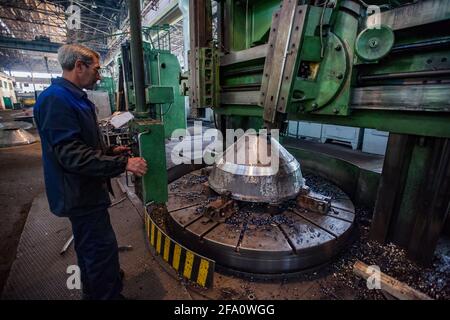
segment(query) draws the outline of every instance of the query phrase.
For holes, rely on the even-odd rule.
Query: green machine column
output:
[[[186,129],[185,99],[179,90],[181,69],[177,57],[167,50],[156,49],[149,43],[144,43],[144,63],[146,67],[146,75],[148,84],[146,87],[146,102],[154,112],[155,117],[163,122],[165,130],[165,137],[170,138],[174,130],[179,129]]]
[[[137,178],[135,182],[136,188],[136,192],[145,205],[151,202],[157,204],[165,204],[168,199],[168,187],[167,189],[168,177],[166,167],[166,161],[164,131],[164,126],[160,121],[148,119],[138,119],[132,123],[131,129],[137,139],[138,145],[139,155],[147,160],[148,168],[147,174],[141,178]]]
[[[164,205],[168,198],[168,186],[165,151],[164,127],[161,121],[152,119],[150,117],[149,107],[146,102],[145,83],[142,37],[140,0],[129,0],[129,8],[131,36],[131,58],[133,73],[133,81],[136,101],[135,120],[131,123],[130,128],[134,142],[133,152],[144,158],[147,162],[148,166],[148,172],[141,178],[136,178],[135,183],[136,194],[140,197],[144,205],[152,202],[156,204]]]
[[[423,137],[412,135],[390,134],[389,141],[375,207],[371,230],[371,239],[383,243],[392,242],[406,249],[409,257],[425,265],[431,265],[433,258],[433,254],[448,214],[450,194],[450,140],[445,138]]]

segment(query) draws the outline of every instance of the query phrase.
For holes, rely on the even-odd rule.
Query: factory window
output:
[[[1,80],[0,83],[0,88],[3,88],[3,85]]]
[[[13,90],[13,86],[12,83],[9,83],[9,89],[12,90]]]
[[[8,89],[6,88],[9,88],[7,86],[7,82],[5,81],[3,81],[4,88]]]

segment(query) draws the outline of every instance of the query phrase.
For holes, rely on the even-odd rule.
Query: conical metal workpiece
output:
[[[231,193],[231,198],[243,201],[269,203],[276,204],[288,199],[295,198],[300,191],[304,183],[299,162],[274,138],[266,135],[246,134],[236,141],[234,144],[227,148],[222,156],[212,168],[209,178],[209,186],[215,191],[220,194]]]
[[[38,140],[30,133],[23,129],[28,129],[32,127],[32,125],[28,123],[20,122],[5,122],[0,124],[0,147],[9,147],[23,145],[32,144]]]

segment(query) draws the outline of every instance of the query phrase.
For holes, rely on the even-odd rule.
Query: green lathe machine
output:
[[[190,66],[191,107],[198,113],[204,108],[213,108],[217,127],[223,131],[228,128],[255,128],[262,127],[286,129],[287,119],[376,129],[391,132],[371,228],[372,238],[381,242],[392,241],[407,249],[410,257],[429,264],[449,210],[450,190],[450,2],[443,0],[412,1],[408,0],[389,1],[329,0],[309,1],[245,0],[229,0],[217,1],[218,23],[218,43],[212,42],[211,13],[210,2],[206,0],[191,1],[190,6],[191,47]]]
[[[185,104],[185,98],[181,94],[179,88],[181,72],[178,60],[170,51],[170,33],[169,26],[146,28],[142,31],[140,16],[140,1],[130,1],[130,19],[131,41],[123,44],[120,58],[121,82],[125,84],[123,89],[128,109],[134,113],[135,118],[130,126],[132,139],[133,153],[145,158],[150,169],[144,177],[135,179],[136,192],[145,204],[152,203],[156,205],[163,205],[168,201],[165,144],[165,139],[170,137],[173,130],[186,127]],[[143,43],[143,36],[147,37],[148,42]]]
[[[390,133],[383,171],[379,185],[371,228],[371,238],[383,243],[391,241],[407,249],[409,257],[426,264],[430,261],[449,212],[450,192],[450,1],[442,0],[364,0],[282,0],[217,0],[217,40],[213,40],[213,20],[211,0],[190,0],[189,5],[190,41],[189,68],[189,92],[191,117],[203,116],[205,108],[213,108],[216,127],[224,133],[226,129],[273,128],[285,131],[289,120],[377,129]],[[164,138],[168,133],[162,114],[169,112],[167,105],[176,101],[176,92],[166,88],[164,82],[153,83],[144,89],[144,67],[142,55],[155,59],[146,46],[142,49],[139,24],[138,12],[133,8],[135,1],[130,1],[130,19],[132,24],[131,57],[135,89],[127,88],[134,95],[135,115],[134,131],[140,134],[141,153],[150,161],[150,174],[143,179],[145,200],[163,204],[167,201],[167,180],[165,164]],[[161,62],[153,61],[149,65],[153,72],[167,70],[161,63],[165,57],[160,55]],[[219,260],[221,256],[204,250],[203,254]],[[161,103],[166,105],[160,112],[156,106]],[[207,246],[207,238],[200,248]]]

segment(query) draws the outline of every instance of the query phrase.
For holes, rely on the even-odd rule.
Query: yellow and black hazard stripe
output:
[[[182,276],[187,279],[194,282],[203,287],[210,287],[213,282],[213,277],[215,266],[215,262],[196,253],[184,247],[172,239],[159,228],[151,218],[147,211],[145,214],[145,226],[149,244],[155,249],[156,253],[162,257],[166,262]]]

